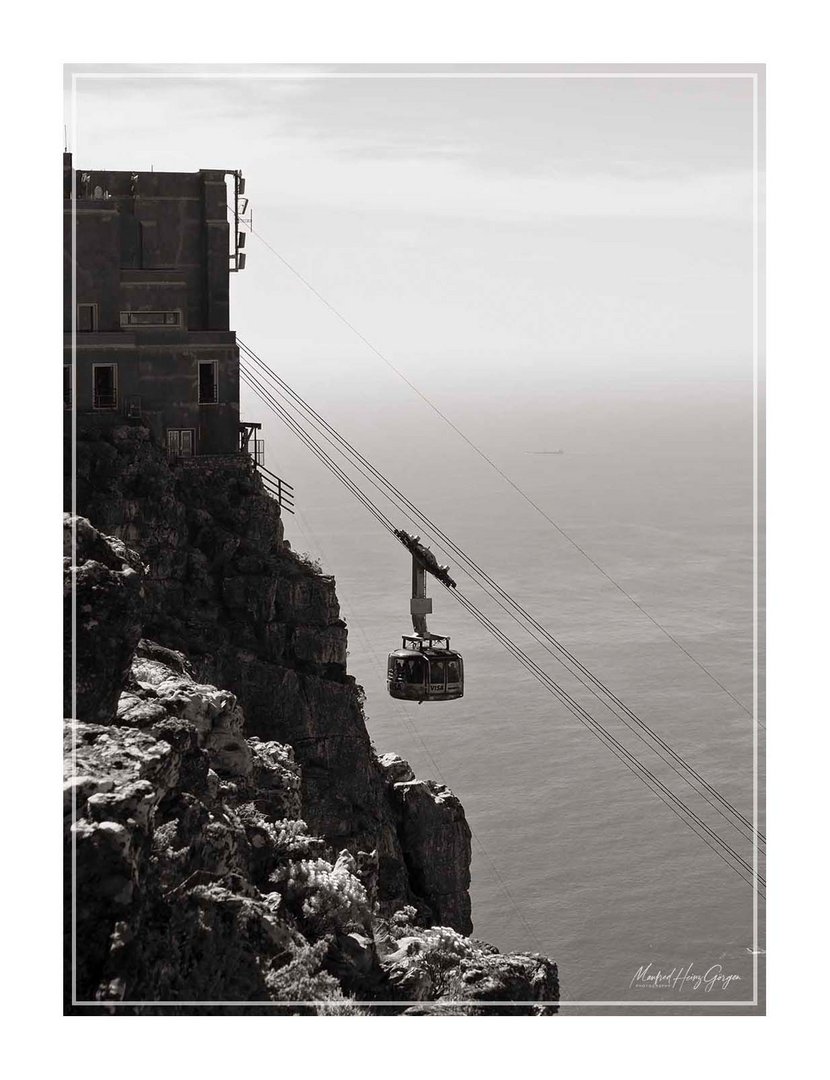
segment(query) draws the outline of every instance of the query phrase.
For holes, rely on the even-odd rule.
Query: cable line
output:
[[[352,465],[397,509],[408,508],[413,514],[408,519],[432,531],[460,561],[462,567],[504,611],[565,667],[579,682],[675,772],[679,775],[733,827],[750,840],[756,834],[760,843],[765,843],[765,837],[754,829],[752,822],[707,781],[656,732],[641,719],[516,601],[488,574],[463,551],[398,489],[294,391],[246,344],[240,340],[240,348],[258,365],[263,377],[276,384],[274,391],[285,402],[286,398],[279,390],[283,390],[294,400],[286,403],[297,411],[301,408],[312,417],[304,416],[330,445],[339,444],[336,448],[343,456],[347,454],[358,462]],[[518,617],[490,592],[488,586],[493,589],[518,613]],[[554,654],[546,641],[556,649]]]
[[[585,667],[539,623],[522,608],[488,575],[459,548],[433,523],[420,511],[381,474],[331,427],[319,417],[321,423],[343,444],[350,447],[350,451],[359,457],[361,461],[387,486],[396,493],[396,497],[404,502],[422,522],[427,523],[432,530],[442,537],[448,548],[452,550],[462,563],[466,563],[473,567],[476,575],[482,577],[494,588],[536,628],[572,663],[576,666],[581,675],[586,677],[613,701],[614,707],[608,703],[604,698],[600,698],[593,686],[589,686],[579,674],[575,672],[557,655],[551,652],[550,648],[531,630],[523,626],[535,639],[540,644],[576,677],[586,689],[603,702],[605,706],[639,738],[677,773],[677,769],[671,762],[676,762],[689,775],[683,776],[687,783],[711,805],[713,805],[708,797],[694,785],[698,783],[710,794],[731,814],[742,824],[736,825],[735,821],[730,821],[731,825],[741,831],[741,826],[751,832],[753,831],[752,823],[743,815],[699,774],[689,763],[684,761],[665,741],[626,706]],[[672,761],[667,761],[660,754],[640,733],[632,728],[629,719],[642,731],[668,754]],[[485,592],[515,621],[520,625],[523,625],[511,611],[507,610],[501,602],[489,592],[486,586],[481,585]],[[400,509],[387,493],[379,488],[377,483],[357,466],[352,466],[357,468],[369,481],[378,490],[398,509]],[[264,371],[273,379],[283,382],[263,362],[257,358]],[[625,714],[621,717],[614,706],[620,708]],[[722,811],[715,807],[720,816],[724,817]],[[758,834],[760,841],[764,841],[763,834]],[[331,445],[331,441],[324,433],[324,437]],[[311,407],[306,405],[307,409],[314,413]],[[245,345],[246,351],[251,352]],[[294,395],[300,400],[298,395]],[[751,835],[747,838],[752,839]]]
[[[751,883],[741,870],[752,873],[751,867],[697,815],[686,806],[656,777],[560,687],[490,620],[480,612],[464,597],[462,602],[474,616],[556,696],[611,749],[620,760],[632,771],[679,817],[746,882]],[[726,852],[726,857],[706,839],[707,835],[720,845],[721,850]],[[736,861],[737,866],[728,861],[730,857]],[[263,395],[261,400],[268,401]],[[287,415],[282,411],[283,418]]]
[[[583,548],[526,492],[494,461],[473,441],[426,395],[333,305],[261,234],[250,225],[250,231],[315,297],[389,368],[442,420],[528,504],[589,562],[693,663],[749,716],[753,717],[753,711],[748,707],[730,690],[661,623],[651,614]]]
[[[463,606],[555,696],[605,745],[660,798],[669,809],[679,817],[728,865],[748,884],[753,884],[754,871],[750,864],[675,795],[610,733],[530,658],[502,631],[467,598],[456,590],[449,590]],[[765,888],[765,879],[759,873],[756,880]],[[721,852],[726,852],[738,865],[731,863]],[[710,837],[718,847],[707,841],[706,836]],[[751,877],[746,877],[742,871],[746,871]]]
[[[243,379],[280,417],[287,425],[338,479],[343,483],[390,534],[395,535],[395,530],[393,524],[364,494],[356,484],[326,455],[320,452],[320,449],[292,419],[290,415],[273,402],[269,402],[263,395],[267,393],[264,389],[249,372],[241,368],[240,373]]]
[[[462,605],[556,697],[651,790],[744,880],[750,883],[758,882],[765,887],[765,882],[741,856],[608,731],[545,672],[503,631],[457,590],[451,590]],[[359,500],[391,534],[395,534],[394,527],[388,517],[373,504],[369,497],[331,458],[328,454],[289,414],[247,366],[243,374],[245,381],[270,408],[275,412],[318,458]],[[750,874],[749,880],[742,871]]]

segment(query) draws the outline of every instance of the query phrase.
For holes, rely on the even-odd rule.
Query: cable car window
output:
[[[454,684],[460,682],[460,669],[458,661],[453,659],[447,661],[447,680],[448,684]]]
[[[443,688],[445,682],[446,668],[446,663],[442,660],[430,660],[430,685],[440,684]]]
[[[397,658],[395,661],[395,678],[400,679],[408,683],[422,684],[424,678],[423,659],[417,658]]]

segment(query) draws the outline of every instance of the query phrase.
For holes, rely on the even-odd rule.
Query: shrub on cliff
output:
[[[309,1001],[343,1001],[343,996],[339,984],[333,976],[320,969],[329,947],[329,940],[326,938],[312,945],[300,947],[289,962],[282,967],[267,973],[265,981],[272,1000],[296,1002]]]
[[[289,860],[270,876],[276,890],[282,894],[287,908],[297,916],[306,931],[314,936],[346,931],[349,927],[366,925],[371,917],[370,907],[366,891],[349,866],[349,859],[339,858],[334,865],[321,858],[311,859]]]
[[[305,821],[301,819],[281,819],[273,823],[275,849],[277,856],[283,860],[302,860],[317,854],[324,843],[320,838],[309,835]]]
[[[301,552],[292,551],[291,555],[298,565],[307,571],[315,575],[322,575],[323,571],[319,559],[312,556],[306,552]]]

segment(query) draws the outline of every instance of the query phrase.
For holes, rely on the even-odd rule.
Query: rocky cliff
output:
[[[186,1009],[186,1002],[294,1002],[297,1009],[364,1009],[393,1001],[426,1003],[417,1008],[476,1009],[475,1001],[551,1002],[559,997],[555,965],[537,956],[505,957],[471,938],[469,887],[470,833],[459,800],[440,784],[416,779],[406,762],[392,754],[377,758],[366,731],[360,689],[346,671],[346,628],[339,614],[333,581],[285,545],[279,510],[247,462],[238,457],[170,465],[142,427],[125,427],[78,442],[77,507],[89,520],[67,518],[65,572],[68,620],[76,619],[76,679],[67,679],[67,853],[74,851],[78,1001],[148,1001],[136,1011]]]

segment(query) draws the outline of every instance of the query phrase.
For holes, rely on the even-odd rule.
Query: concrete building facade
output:
[[[64,154],[65,289],[64,304],[64,405],[76,409],[79,425],[104,425],[132,421],[145,423],[173,457],[235,453],[241,445],[239,405],[239,349],[229,323],[229,273],[244,266],[236,224],[244,182],[237,171],[203,170],[192,173],[77,171],[74,175],[71,154]]]

